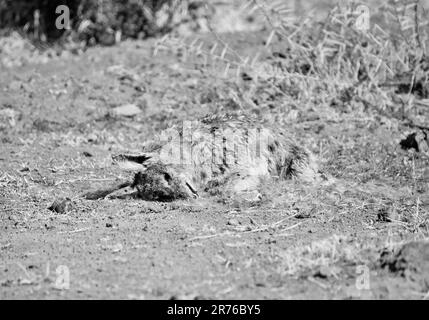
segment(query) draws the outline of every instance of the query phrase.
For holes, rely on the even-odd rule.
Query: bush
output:
[[[61,36],[63,32],[55,27],[55,21],[57,17],[55,10],[58,5],[67,5],[70,9],[71,17],[76,16],[77,9],[81,1],[65,0],[37,0],[33,1],[19,0],[0,0],[0,28],[14,28],[21,29],[30,35],[35,38],[42,39],[46,38],[55,39]]]
[[[55,23],[58,16],[55,11],[58,5],[67,5],[70,10],[72,33],[77,33],[83,21],[91,22],[91,28],[87,30],[84,38],[92,37],[96,42],[100,41],[102,32],[116,32],[120,31],[125,38],[132,38],[152,36],[169,31],[183,19],[180,14],[187,15],[189,6],[199,1],[153,0],[129,0],[123,1],[115,0],[111,1],[107,0],[37,0],[33,1],[21,0],[0,0],[0,28],[6,28],[21,29],[34,39],[43,40],[55,40],[63,36],[65,32],[56,28]]]

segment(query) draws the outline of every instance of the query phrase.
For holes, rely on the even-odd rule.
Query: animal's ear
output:
[[[120,168],[121,169],[125,171],[134,171],[132,172],[138,171],[142,171],[146,169],[146,168],[144,165],[129,161],[120,161],[116,163]]]
[[[140,164],[142,164],[148,160],[152,158],[152,155],[147,153],[143,153],[135,155],[127,154],[120,154],[112,156],[113,161],[117,162],[122,161],[127,161],[134,162]]]
[[[152,157],[147,154],[133,155],[120,154],[112,157],[114,163],[118,165],[122,170],[129,171],[141,171],[145,169],[144,163]]]

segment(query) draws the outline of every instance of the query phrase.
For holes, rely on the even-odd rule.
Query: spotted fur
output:
[[[132,185],[137,191],[139,197],[146,200],[165,201],[171,201],[177,199],[193,198],[204,193],[214,194],[219,193],[232,197],[242,194],[257,195],[258,188],[261,180],[267,177],[276,177],[280,179],[297,179],[310,182],[320,179],[317,163],[310,151],[294,142],[290,136],[280,130],[261,127],[256,120],[242,115],[236,115],[227,114],[209,116],[196,121],[189,121],[163,131],[154,140],[146,142],[141,153],[134,155],[124,154],[113,157],[116,162],[125,169],[137,171]]]

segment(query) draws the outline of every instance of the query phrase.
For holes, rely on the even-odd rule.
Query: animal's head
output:
[[[194,198],[198,196],[197,192],[185,176],[172,168],[173,167],[160,163],[152,163],[145,170],[138,172],[135,176],[133,185],[138,191],[139,197],[145,200],[156,201],[171,201],[179,199],[183,199]]]

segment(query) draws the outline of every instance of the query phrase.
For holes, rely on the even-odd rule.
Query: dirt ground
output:
[[[160,203],[137,200],[84,200],[79,196],[84,192],[129,177],[111,164],[111,155],[119,152],[139,150],[139,146],[157,132],[177,121],[193,118],[228,107],[228,83],[183,63],[180,54],[162,51],[153,57],[154,40],[123,43],[111,48],[93,48],[80,55],[68,55],[43,64],[33,64],[0,70],[0,109],[3,115],[0,134],[0,299],[338,299],[417,299],[428,298],[429,286],[428,214],[429,204],[429,158],[425,154],[401,150],[398,144],[408,130],[399,121],[387,120],[363,110],[358,114],[332,108],[328,117],[324,108],[303,114],[291,109],[276,125],[286,126],[296,133],[296,138],[316,154],[324,171],[338,180],[334,185],[314,187],[293,182],[269,183],[262,203],[254,207],[227,205],[214,198]],[[265,34],[236,33],[224,39],[246,56],[262,44]],[[131,103],[137,105],[142,112],[131,117],[115,114],[114,107]],[[57,212],[47,209],[54,201],[62,198],[70,198],[64,211]],[[69,285],[62,286],[64,277],[68,275]],[[271,106],[273,115],[280,106]]]

